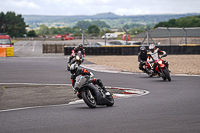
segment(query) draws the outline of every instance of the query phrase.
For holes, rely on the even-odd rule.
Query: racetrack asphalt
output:
[[[74,101],[79,100],[79,99],[76,95],[72,89],[71,85],[51,85],[27,84],[22,84],[18,83],[20,84],[0,84],[0,110],[6,110],[18,108],[23,108],[41,106],[56,105],[63,104],[67,104]],[[111,89],[107,89],[112,93],[122,94],[125,91],[114,88],[116,89]]]

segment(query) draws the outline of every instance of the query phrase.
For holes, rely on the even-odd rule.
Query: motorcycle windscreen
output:
[[[74,88],[78,88],[79,89],[86,83],[87,79],[83,76],[80,75],[76,77],[76,81],[74,87]]]

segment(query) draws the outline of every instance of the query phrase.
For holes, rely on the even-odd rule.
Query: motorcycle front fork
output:
[[[99,92],[100,92],[103,98],[107,97],[106,96],[104,93],[102,88],[99,88]]]

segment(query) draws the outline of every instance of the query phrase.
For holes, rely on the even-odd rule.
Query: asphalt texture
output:
[[[74,101],[78,99],[73,93],[71,86],[65,85],[25,85],[21,84],[17,85],[1,84],[0,87],[0,110],[4,110],[11,109],[20,108],[31,107],[40,106],[55,105],[62,104],[66,104],[72,101]]]
[[[68,104],[69,102],[73,102],[79,100],[81,100],[75,95],[73,90],[71,86],[72,85],[47,85],[27,84],[22,84],[18,83],[20,84],[0,84],[0,110],[6,110],[20,108],[35,107],[40,106],[57,105],[64,104]],[[113,89],[109,89],[108,87],[108,90],[112,93],[122,94],[122,90]]]

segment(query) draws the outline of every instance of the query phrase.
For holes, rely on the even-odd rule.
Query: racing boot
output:
[[[143,71],[144,73],[149,74],[149,73],[145,68]]]
[[[102,89],[105,93],[106,96],[110,95],[110,93],[103,85]]]

